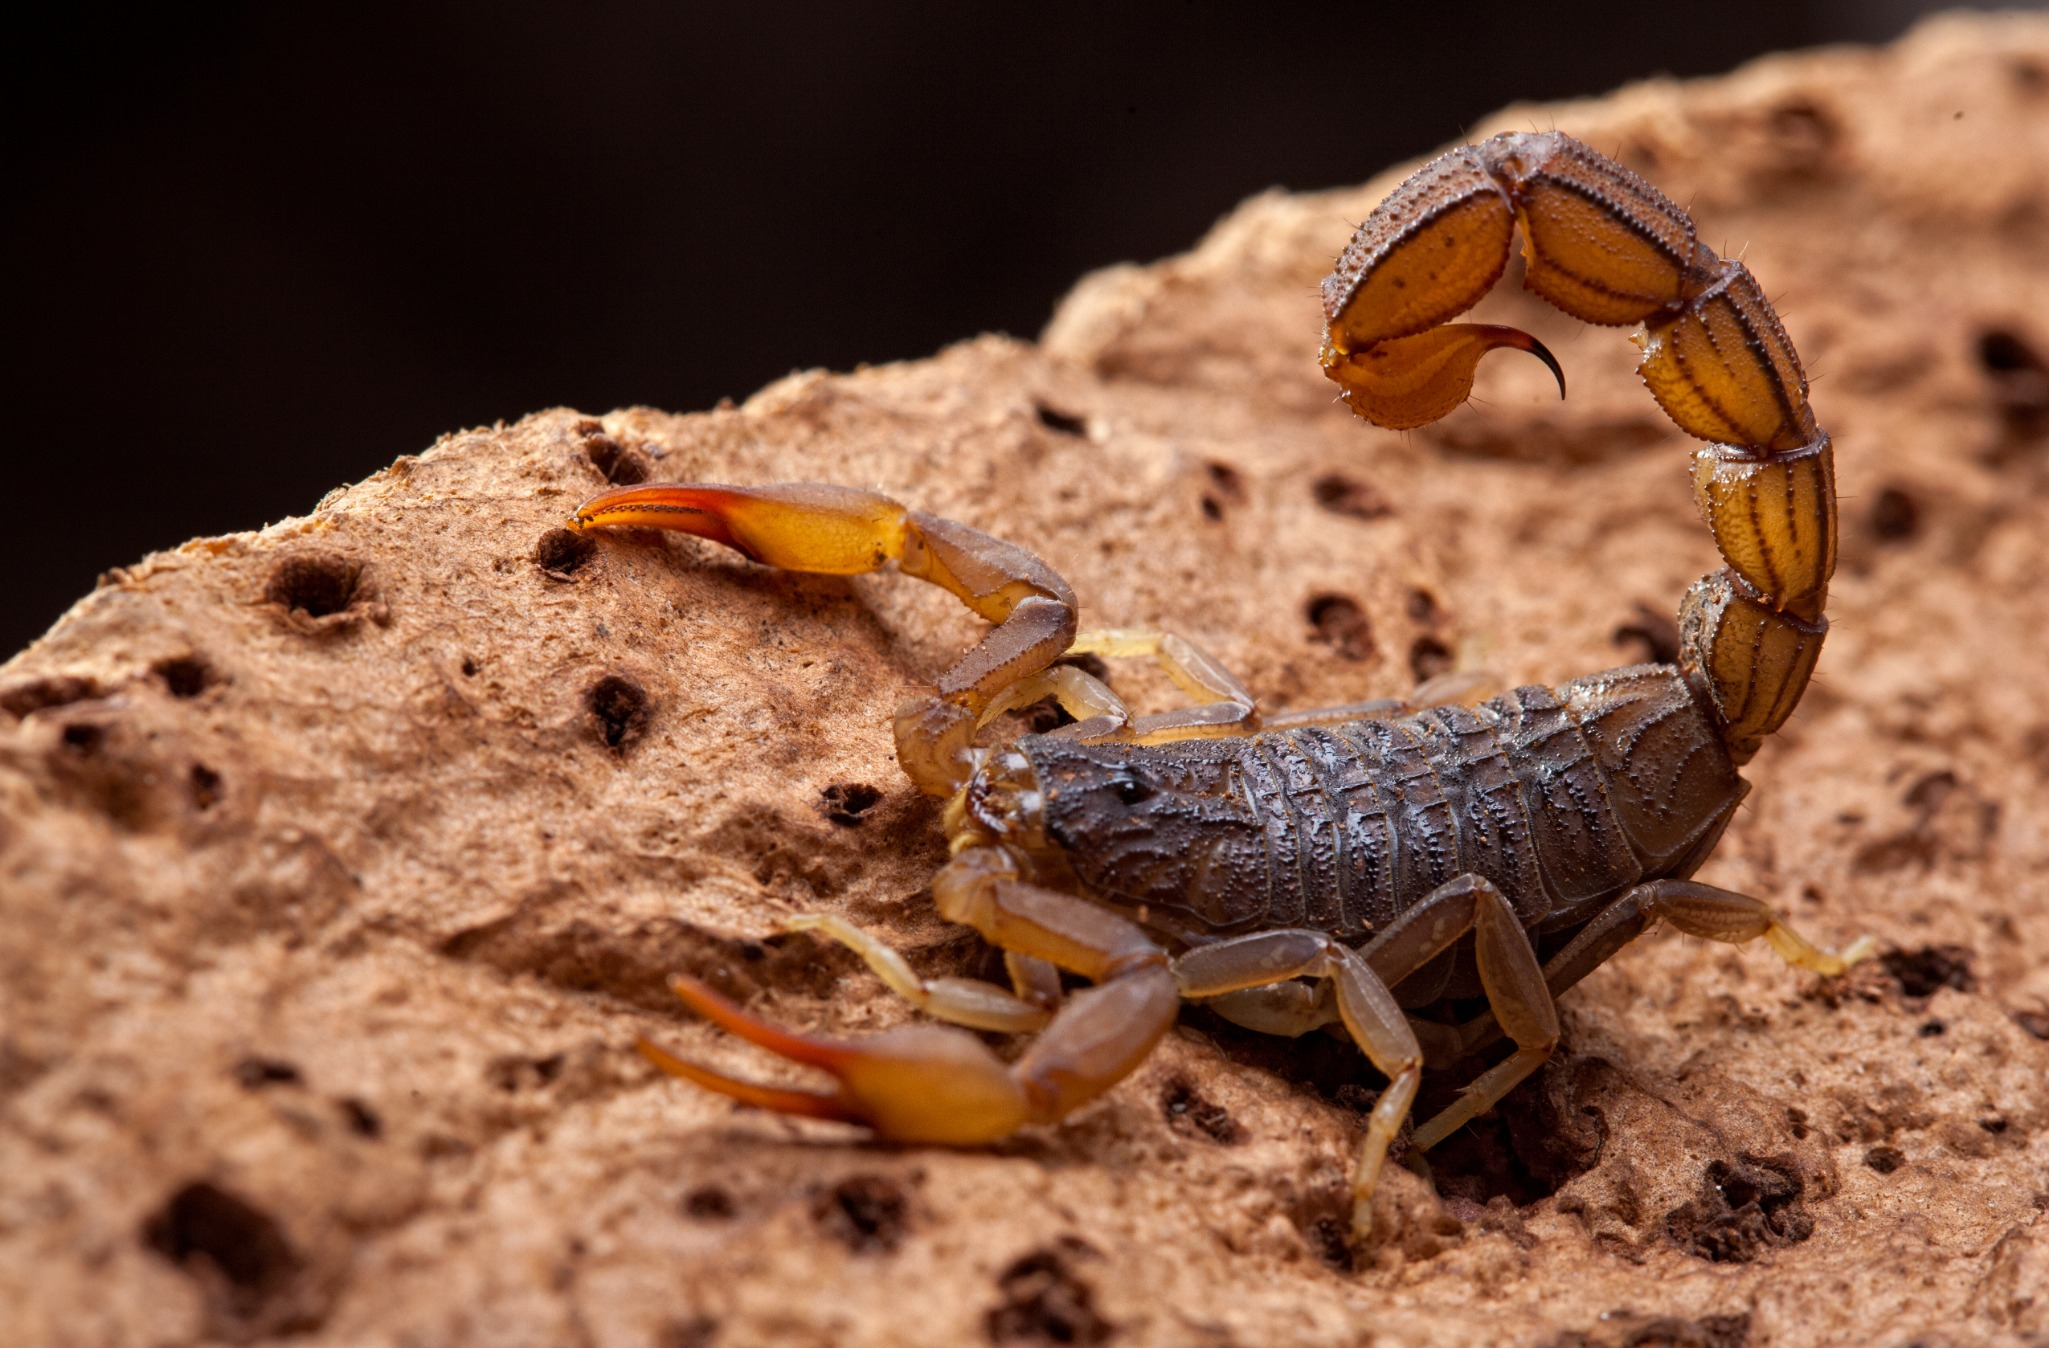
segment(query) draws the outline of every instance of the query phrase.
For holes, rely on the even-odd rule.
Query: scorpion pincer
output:
[[[1044,561],[1017,546],[867,491],[827,485],[640,485],[599,494],[575,512],[575,525],[659,527],[710,538],[770,567],[838,575],[896,568],[952,592],[993,628],[894,717],[898,759],[919,788],[941,798],[952,856],[931,885],[939,911],[1003,950],[1011,984],[918,976],[895,950],[835,915],[803,915],[789,924],[842,942],[931,1018],[980,1029],[1037,1034],[1016,1062],[1003,1062],[976,1036],[923,1023],[844,1042],[781,1032],[685,977],[672,982],[683,1001],[731,1033],[837,1079],[827,1094],[737,1080],[642,1041],[642,1051],[664,1070],[756,1107],[862,1125],[891,1140],[971,1145],[1060,1120],[1132,1072],[1190,999],[1252,1029],[1290,1036],[1337,1022],[1388,1081],[1365,1127],[1354,1176],[1354,1228],[1365,1234],[1381,1167],[1414,1102],[1424,1064],[1455,1065],[1505,1035],[1514,1047],[1410,1139],[1425,1151],[1502,1098],[1555,1049],[1558,997],[1659,919],[1692,936],[1737,943],[1761,937],[1790,964],[1837,975],[1868,946],[1837,955],[1807,942],[1757,899],[1691,881],[1748,789],[1737,771],[1798,704],[1828,629],[1822,612],[1838,539],[1830,440],[1816,425],[1796,351],[1748,269],[1701,244],[1690,217],[1634,173],[1557,132],[1503,135],[1430,161],[1370,214],[1324,284],[1324,370],[1356,413],[1381,427],[1420,427],[1464,403],[1483,354],[1507,346],[1558,364],[1534,337],[1510,327],[1452,322],[1501,278],[1520,224],[1529,290],[1585,323],[1642,326],[1640,376],[1669,418],[1692,438],[1695,496],[1726,564],[1684,596],[1679,663],[1620,667],[1553,687],[1527,686],[1472,707],[1381,704],[1264,716],[1241,682],[1186,639],[1144,630],[1079,633],[1074,592]],[[1059,657],[1086,654],[1155,659],[1192,705],[1134,717],[1106,684]],[[975,742],[992,717],[1051,696],[1076,723],[1004,746]],[[1451,1025],[1444,1011],[1475,997],[1487,1010]],[[1092,985],[1063,993],[1062,970]]]

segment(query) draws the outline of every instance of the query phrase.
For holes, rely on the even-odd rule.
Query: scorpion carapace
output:
[[[733,1033],[837,1079],[829,1093],[754,1085],[641,1043],[661,1068],[752,1105],[864,1125],[891,1139],[967,1144],[1060,1119],[1131,1072],[1190,998],[1254,1029],[1289,1035],[1339,1025],[1390,1080],[1368,1119],[1355,1172],[1355,1228],[1366,1233],[1382,1163],[1414,1100],[1424,1062],[1450,1067],[1506,1035],[1514,1046],[1410,1140],[1424,1151],[1498,1100],[1545,1059],[1559,1037],[1554,999],[1660,918],[1690,935],[1735,942],[1761,937],[1792,964],[1833,975],[1864,950],[1835,955],[1805,942],[1758,900],[1690,881],[1747,789],[1737,770],[1796,705],[1819,650],[1837,526],[1828,439],[1814,425],[1797,356],[1748,271],[1701,246],[1689,217],[1633,174],[1563,134],[1508,134],[1433,160],[1369,216],[1325,285],[1325,369],[1357,413],[1386,427],[1420,426],[1464,402],[1480,356],[1506,345],[1557,363],[1532,336],[1505,327],[1449,323],[1500,279],[1520,224],[1531,290],[1588,323],[1644,325],[1642,377],[1676,424],[1696,438],[1693,485],[1727,565],[1686,595],[1679,665],[1637,665],[1464,707],[1375,703],[1266,716],[1239,681],[1189,641],[1167,633],[1079,630],[1073,591],[1026,550],[863,490],[829,486],[644,485],[602,493],[576,512],[577,527],[636,524],[699,534],[771,566],[841,575],[896,567],[948,590],[995,626],[895,716],[899,762],[922,790],[943,797],[952,858],[931,885],[938,909],[1004,950],[1012,985],[919,976],[890,946],[833,914],[789,919],[853,948],[895,990],[941,1021],[1038,1036],[1009,1064],[970,1034],[923,1024],[846,1042],[785,1034],[681,976],[672,985],[685,1002]],[[1107,686],[1061,655],[1154,658],[1193,705],[1135,718]],[[1052,696],[1076,722],[1008,745],[976,742],[993,717]],[[1450,1004],[1477,996],[1487,1010],[1454,1025]],[[1062,970],[1094,985],[1068,994]]]

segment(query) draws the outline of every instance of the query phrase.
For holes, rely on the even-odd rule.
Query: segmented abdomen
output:
[[[1207,932],[1304,925],[1351,939],[1377,931],[1446,880],[1473,871],[1499,884],[1526,924],[1545,929],[1573,924],[1597,903],[1642,880],[1689,872],[1712,844],[1744,788],[1709,718],[1670,666],[1636,666],[1579,679],[1555,689],[1525,686],[1474,708],[1439,707],[1397,720],[1370,720],[1144,748],[1111,745],[1032,748],[1046,800],[1046,826],[1086,888],[1104,898],[1168,914]]]

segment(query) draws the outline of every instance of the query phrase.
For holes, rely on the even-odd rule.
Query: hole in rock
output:
[[[1899,487],[1888,486],[1881,489],[1874,498],[1870,510],[1870,522],[1874,535],[1886,542],[1903,542],[1912,538],[1919,530],[1919,509],[1914,498]]]
[[[1520,1208],[1546,1198],[1599,1163],[1608,1139],[1607,1110],[1630,1087],[1606,1059],[1561,1051],[1503,1100],[1494,1111],[1455,1133],[1429,1155],[1441,1196],[1464,1199],[1483,1207],[1499,1197]],[[1415,1113],[1424,1118],[1449,1104],[1469,1073],[1487,1060],[1484,1054],[1433,1080],[1426,1076],[1426,1098],[1418,1101]]]
[[[737,1214],[737,1206],[731,1194],[725,1189],[716,1185],[707,1185],[693,1189],[686,1194],[682,1202],[682,1209],[685,1215],[697,1220],[712,1221],[731,1220]]]
[[[2043,429],[2049,418],[2049,362],[2026,340],[2010,330],[1993,329],[1982,332],[1977,341],[1977,357],[1991,384],[1992,396],[2012,435],[2026,438]]]
[[[1839,138],[1836,120],[1827,109],[1807,99],[1792,99],[1770,111],[1768,122],[1772,136],[1788,159],[1803,168],[1815,168]]]
[[[295,1064],[280,1060],[250,1057],[240,1060],[234,1067],[233,1074],[237,1082],[246,1089],[259,1089],[273,1085],[296,1085],[302,1081],[302,1074]]]
[[[655,1340],[655,1348],[714,1348],[720,1326],[719,1320],[709,1316],[699,1315],[683,1320],[671,1321],[661,1329]]]
[[[1409,667],[1418,685],[1452,669],[1454,662],[1453,652],[1445,643],[1428,635],[1418,637],[1412,644],[1409,655]]]
[[[1374,657],[1375,651],[1371,622],[1357,601],[1340,594],[1324,594],[1311,597],[1305,608],[1305,615],[1313,630],[1312,640],[1328,645],[1342,660],[1362,662]]]
[[[1334,513],[1362,520],[1378,519],[1393,513],[1393,507],[1379,491],[1370,485],[1339,473],[1329,473],[1315,479],[1311,488],[1313,498],[1319,506]]]
[[[144,1243],[188,1270],[206,1262],[247,1302],[260,1303],[282,1289],[301,1265],[278,1223],[269,1215],[234,1194],[203,1180],[181,1187],[144,1225]]]
[[[1697,1196],[1666,1215],[1666,1233],[1679,1248],[1714,1263],[1746,1263],[1758,1259],[1770,1249],[1803,1242],[1813,1234],[1814,1222],[1802,1202],[1806,1182],[1791,1157],[1744,1156],[1733,1162],[1717,1159],[1706,1167]]]
[[[819,808],[827,819],[836,824],[850,827],[860,825],[863,816],[883,799],[883,793],[879,788],[863,783],[841,782],[830,784],[822,790]]]
[[[1083,437],[1088,431],[1085,417],[1060,410],[1045,402],[1037,402],[1034,406],[1035,416],[1039,423],[1052,432],[1066,436]]]
[[[1976,351],[1980,365],[1989,374],[1997,376],[2023,371],[2043,371],[2049,367],[2024,339],[2013,332],[2001,329],[1991,329],[1979,334]]]
[[[1168,1082],[1162,1092],[1161,1108],[1169,1124],[1181,1130],[1191,1130],[1219,1144],[1230,1145],[1243,1139],[1243,1130],[1223,1107],[1207,1099],[1192,1083],[1177,1077]]]
[[[1007,1268],[997,1282],[1003,1300],[986,1316],[985,1327],[990,1342],[1002,1348],[1014,1345],[1100,1345],[1111,1339],[1115,1328],[1095,1307],[1092,1287],[1076,1276],[1060,1250],[1046,1249],[1025,1255]]]
[[[1675,1316],[1650,1316],[1622,1307],[1603,1313],[1599,1330],[1594,1333],[1568,1332],[1552,1342],[1552,1348],[1747,1348],[1751,1341],[1751,1314],[1744,1311],[1690,1320]]]
[[[1899,986],[1905,997],[1926,998],[1945,987],[1968,993],[1976,987],[1971,967],[1974,954],[1969,948],[1957,945],[1929,945],[1910,951],[1895,947],[1881,953],[1878,960]]]
[[[559,527],[544,532],[537,541],[533,553],[533,559],[544,573],[556,579],[568,579],[596,553],[597,545],[589,535],[580,531]]]
[[[196,655],[186,655],[160,660],[152,666],[152,671],[163,683],[173,697],[181,699],[195,698],[219,681],[211,667],[203,658]]]
[[[267,600],[314,618],[322,618],[343,612],[354,602],[360,586],[362,571],[360,565],[338,555],[329,553],[303,553],[282,558],[274,567],[264,593]]]
[[[188,772],[188,789],[191,801],[196,809],[203,811],[211,809],[222,797],[224,786],[222,777],[217,771],[203,764],[194,763]]]
[[[566,1061],[565,1055],[559,1053],[536,1059],[515,1055],[496,1056],[486,1067],[486,1079],[498,1089],[510,1093],[525,1090],[537,1090],[552,1084],[560,1075]]]
[[[337,1102],[338,1108],[351,1131],[361,1137],[373,1140],[382,1136],[382,1119],[366,1102],[356,1097],[348,1097]]]
[[[823,1230],[855,1253],[895,1251],[903,1241],[907,1225],[908,1200],[900,1184],[881,1175],[855,1175],[844,1179],[820,1196],[813,1206],[813,1217]]]
[[[0,708],[17,718],[24,718],[34,712],[99,698],[103,693],[96,681],[82,676],[58,676],[35,680],[12,686],[0,692]]]
[[[644,454],[621,443],[601,430],[586,432],[583,438],[584,452],[597,470],[612,486],[632,486],[648,481],[652,475],[652,466]]]
[[[585,695],[585,703],[598,737],[605,746],[615,751],[624,751],[643,735],[651,718],[650,698],[637,682],[616,673],[601,678],[588,689]]]
[[[1311,1223],[1304,1233],[1311,1250],[1322,1263],[1336,1271],[1349,1273],[1354,1270],[1355,1259],[1345,1221],[1337,1216],[1322,1216]]]

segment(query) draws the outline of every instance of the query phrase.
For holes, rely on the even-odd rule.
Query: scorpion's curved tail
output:
[[[1642,178],[1562,133],[1511,133],[1447,153],[1414,174],[1367,217],[1323,287],[1327,327],[1322,363],[1356,413],[1379,425],[1402,429],[1428,424],[1466,401],[1480,356],[1500,346],[1528,350],[1558,368],[1536,339],[1511,328],[1447,322],[1480,300],[1505,271],[1516,224],[1523,228],[1527,288],[1576,318],[1599,325],[1644,324],[1641,377],[1675,425],[1703,441],[1692,464],[1696,497],[1728,567],[1694,584],[1681,607],[1681,666],[1716,711],[1733,758],[1745,762],[1798,704],[1825,636],[1824,601],[1836,553],[1837,515],[1830,444],[1809,410],[1805,372],[1773,309],[1742,262],[1721,258],[1698,240],[1692,219]]]

